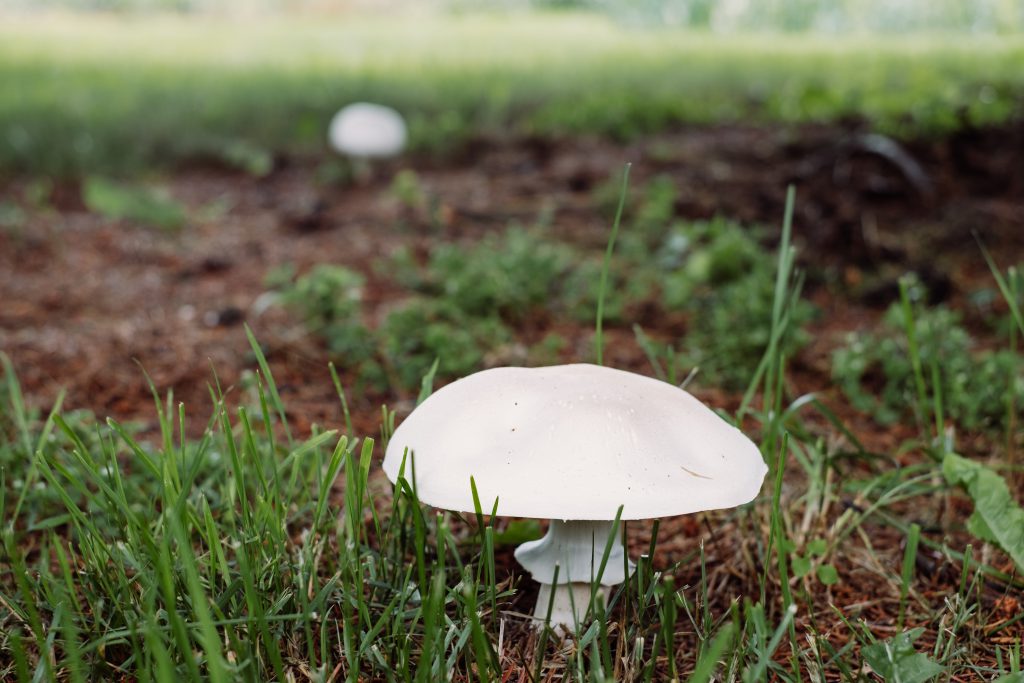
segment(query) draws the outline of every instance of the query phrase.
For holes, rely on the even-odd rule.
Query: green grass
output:
[[[4,17],[0,30],[0,169],[70,175],[89,172],[123,173],[210,157],[255,172],[266,172],[272,152],[324,153],[324,130],[330,114],[352,99],[370,99],[397,106],[409,117],[413,147],[428,151],[447,151],[471,134],[509,130],[544,134],[593,133],[626,138],[683,122],[760,121],[793,122],[862,118],[898,136],[939,133],[963,126],[1002,122],[1021,114],[1023,39],[1018,36],[962,35],[867,37],[740,35],[722,36],[671,29],[645,31],[627,28],[594,14],[419,15],[409,20],[357,17],[228,20],[209,16],[193,19],[151,15],[122,17],[59,15]]]

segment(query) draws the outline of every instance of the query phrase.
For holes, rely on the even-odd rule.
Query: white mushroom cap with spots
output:
[[[643,519],[732,507],[751,501],[760,490],[767,469],[757,445],[690,394],[670,384],[633,373],[587,364],[532,368],[498,368],[475,373],[438,390],[411,413],[394,432],[384,459],[384,473],[395,482],[408,449],[404,475],[412,483],[414,458],[417,495],[422,502],[441,508],[469,512],[474,511],[470,477],[475,481],[483,510],[489,512],[497,496],[500,515],[571,520],[611,520],[623,504],[623,519]]]
[[[354,103],[341,109],[331,120],[328,133],[329,141],[335,150],[348,156],[364,158],[389,158],[401,154],[405,147],[407,138],[407,130],[403,117],[394,109],[380,105],[368,103]]]

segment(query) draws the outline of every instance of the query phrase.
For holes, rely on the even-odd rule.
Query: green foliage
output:
[[[467,247],[454,244],[441,245],[433,250],[422,285],[425,292],[441,297],[463,313],[473,317],[498,315],[509,321],[521,320],[530,312],[543,307],[549,299],[558,298],[561,282],[571,268],[575,254],[570,247],[546,239],[536,231],[511,228],[500,234],[490,234],[474,245]]]
[[[884,525],[910,503],[945,509],[946,489],[935,487],[933,468],[897,467],[876,477],[855,466],[841,487],[819,489],[832,481],[822,421],[803,425],[797,410],[785,411],[792,438],[779,452],[775,492],[735,511],[707,513],[709,523],[722,522],[743,539],[707,538],[717,559],[723,549],[743,548],[725,568],[695,542],[681,561],[656,571],[658,522],[649,529],[650,545],[629,580],[596,603],[569,648],[542,630],[538,649],[500,646],[532,628],[521,619],[523,583],[504,582],[508,545],[539,535],[536,519],[501,525],[497,517],[465,523],[419,503],[406,473],[390,496],[376,485],[374,441],[312,428],[309,438],[296,438],[260,347],[252,341],[260,373],[253,373],[247,406],[234,410],[214,388],[212,417],[206,425],[191,425],[184,407],[171,396],[156,400],[156,430],[145,433],[83,413],[62,415],[59,400],[50,415],[27,407],[7,357],[0,353],[0,558],[0,678],[7,680],[278,680],[294,678],[363,680],[497,680],[503,671],[532,669],[531,679],[596,680],[796,680],[811,668],[826,677],[853,681],[874,674],[888,681],[927,681],[941,672],[954,679],[992,678],[1015,683],[1020,679],[1019,647],[992,645],[992,635],[1015,626],[991,610],[991,598],[1013,592],[1016,580],[940,541],[939,531],[922,541],[963,566],[960,591],[950,586],[948,570],[935,575],[945,591],[927,591],[911,604],[915,623],[945,623],[927,654],[914,650],[920,629],[877,641],[871,630],[890,636],[895,600],[882,601],[858,630],[834,607],[856,638],[836,638],[835,620],[797,616],[826,614],[835,594],[819,586],[835,580],[821,563],[816,581],[802,581],[798,602],[786,597],[786,557],[800,575],[788,527],[811,524],[800,553],[817,564],[857,543],[859,524]],[[988,531],[997,536],[1023,527],[993,473],[961,458],[946,461],[947,476],[970,491]],[[854,550],[868,576],[890,579],[898,549],[866,540]],[[783,465],[793,457],[821,477],[782,496]],[[819,502],[855,490],[865,507],[824,513]],[[395,414],[384,411],[382,434],[393,432]],[[648,527],[639,521],[628,529],[634,542]],[[916,552],[904,552],[904,583]]]
[[[439,359],[438,376],[445,378],[458,377],[480,369],[487,355],[509,341],[510,332],[496,313],[479,306],[467,310],[459,305],[472,299],[469,290],[455,289],[467,296],[413,297],[388,312],[380,325],[372,329],[365,324],[362,303],[365,278],[351,269],[321,263],[282,291],[282,302],[300,312],[309,329],[324,338],[328,347],[345,367],[355,371],[360,378],[379,388],[389,381],[404,389],[415,389],[435,361]],[[460,275],[452,265],[459,252],[451,252],[445,258],[445,263],[454,269],[440,273]]]
[[[273,156],[269,151],[251,143],[241,140],[236,140],[225,143],[222,148],[220,157],[227,165],[236,168],[256,177],[263,177],[270,173],[273,167]]]
[[[403,169],[395,175],[390,187],[390,194],[403,206],[409,209],[415,210],[424,209],[427,201],[424,189],[417,173],[410,169]]]
[[[494,542],[496,546],[516,546],[528,541],[534,540],[543,537],[543,532],[537,519],[515,519],[508,522],[504,529],[494,535]]]
[[[512,14],[417,17],[409,21],[360,17],[328,22],[308,17],[253,19],[241,27],[227,18],[207,17],[201,23],[163,15],[130,22],[113,17],[16,17],[0,23],[0,125],[6,144],[0,146],[0,168],[63,175],[103,173],[116,175],[198,159],[214,159],[257,175],[267,172],[276,153],[328,153],[323,136],[330,118],[344,102],[362,99],[396,105],[408,117],[411,146],[421,150],[449,151],[475,132],[499,130],[534,134],[597,133],[625,139],[686,122],[761,120],[790,122],[864,118],[891,133],[912,135],[1007,121],[1021,114],[1022,46],[1018,36],[906,37],[792,36],[781,42],[769,35],[714,35],[670,29],[642,34],[597,16]]]
[[[598,290],[602,268],[601,258],[597,256],[589,257],[582,255],[562,281],[560,295],[553,303],[558,314],[582,323],[593,323],[597,306]],[[611,323],[623,323],[627,318],[627,308],[629,304],[648,299],[653,286],[650,275],[654,274],[652,270],[637,269],[623,259],[613,259],[609,267],[608,283],[605,295],[603,312],[605,321]]]
[[[943,473],[948,483],[960,486],[969,494],[976,508],[968,521],[968,529],[978,538],[998,545],[1012,558],[1020,570],[1024,572],[1024,511],[1014,499],[1004,478],[997,473],[982,464],[948,452],[942,462]]]
[[[658,175],[638,195],[638,205],[621,240],[621,270],[613,273],[612,292],[630,302],[648,301],[653,291],[660,291],[660,306],[666,314],[685,313],[687,322],[686,337],[665,349],[638,330],[638,341],[661,379],[677,382],[690,369],[699,368],[698,380],[734,389],[748,386],[771,342],[775,304],[776,257],[756,241],[754,231],[724,219],[687,223],[675,218],[676,187],[670,177]],[[801,327],[812,317],[815,308],[798,297],[785,306],[786,320],[777,348],[788,357],[798,351],[809,340]],[[797,281],[786,287],[798,293]]]
[[[656,257],[660,266],[667,271],[661,280],[663,306],[668,310],[686,310],[689,322],[683,352],[684,362],[700,368],[701,375],[709,381],[733,388],[744,386],[753,375],[771,339],[775,264],[773,255],[758,244],[747,228],[717,218],[713,221],[678,225],[669,233]],[[789,311],[788,327],[778,346],[786,356],[791,356],[809,340],[802,327],[813,315],[814,309],[808,302],[798,299]]]
[[[793,544],[787,540],[783,542],[783,546],[790,552],[789,559],[794,577],[801,578],[810,574],[813,569],[818,580],[824,585],[833,585],[838,582],[838,572],[833,565],[825,563],[820,559],[816,562],[814,558],[823,558],[828,548],[827,543],[824,539],[814,539],[806,544],[804,555],[795,553],[795,548],[786,547]]]
[[[666,175],[659,175],[652,179],[645,187],[637,210],[631,220],[628,234],[633,241],[641,240],[650,249],[660,243],[664,236],[666,230],[675,217],[675,204],[678,197],[678,192],[674,180]],[[628,239],[622,246],[626,247],[629,243]]]
[[[913,322],[918,356],[925,377],[937,376],[940,382],[931,392],[940,391],[944,412],[965,428],[972,429],[1001,424],[1006,418],[1007,398],[1012,393],[1018,406],[1024,398],[1024,379],[1020,374],[1021,361],[1018,355],[1008,351],[974,353],[975,342],[961,324],[959,314],[942,306],[930,308],[918,304],[914,307]],[[832,352],[832,371],[834,379],[855,407],[870,414],[881,423],[891,423],[903,417],[916,402],[914,368],[906,333],[903,308],[895,302],[887,311],[878,330],[872,333],[849,334],[846,345]]]
[[[494,604],[510,595],[463,568],[460,558],[446,558],[444,548],[456,545],[446,525],[433,521],[407,488],[396,491],[387,521],[393,531],[382,535],[368,477],[375,443],[315,430],[307,440],[292,440],[271,376],[259,381],[260,404],[252,416],[242,408],[235,417],[215,394],[215,411],[200,440],[191,442],[175,432],[187,429],[185,412],[157,399],[158,435],[143,442],[113,420],[103,425],[90,416],[78,424],[57,414],[45,419],[25,409],[5,356],[0,358],[0,509],[3,513],[0,584],[5,609],[0,614],[0,675],[6,680],[110,680],[126,676],[143,680],[286,680],[302,669],[324,679],[342,663],[375,679],[400,669],[421,680],[437,680],[434,671],[450,671],[483,656],[443,639],[453,618],[467,634],[479,604]],[[407,643],[437,640],[437,652],[410,651]],[[419,582],[407,559],[412,556],[423,573]],[[253,348],[261,365],[266,365],[257,345]]]
[[[117,183],[101,177],[91,176],[85,180],[82,193],[85,204],[92,211],[114,220],[127,220],[168,230],[180,229],[186,221],[185,209],[165,192],[161,192],[149,187]]]
[[[434,362],[439,359],[438,376],[447,378],[460,377],[482,368],[486,356],[510,340],[510,332],[497,316],[472,316],[455,307],[451,301],[416,297],[389,313],[377,333],[377,338],[391,371],[401,387],[416,387]]]
[[[943,673],[945,669],[942,665],[930,659],[926,654],[917,652],[912,645],[924,632],[925,628],[917,628],[899,634],[890,639],[865,646],[862,651],[863,657],[875,673],[888,683],[924,683]]]
[[[328,332],[332,327],[349,325],[360,320],[362,298],[366,279],[359,273],[348,268],[329,264],[319,264],[308,273],[298,278],[294,284],[283,295],[283,301],[300,309],[306,322],[313,330]]]
[[[360,377],[379,386],[383,379],[376,357],[377,341],[372,333],[363,322],[362,301],[365,279],[361,274],[348,268],[327,264],[319,264],[291,284],[284,287],[281,295],[283,303],[299,311],[308,328],[325,339],[329,349],[348,367],[355,370]],[[271,273],[268,278],[280,278],[283,273]]]

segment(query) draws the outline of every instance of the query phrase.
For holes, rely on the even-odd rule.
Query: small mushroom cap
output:
[[[328,133],[329,141],[335,150],[347,156],[367,158],[385,158],[397,156],[404,150],[407,138],[406,125],[402,116],[395,110],[385,106],[368,103],[354,103],[341,109],[331,120]]]
[[[759,493],[767,468],[756,444],[687,392],[660,380],[588,363],[537,368],[502,367],[475,373],[440,389],[423,402],[399,426],[388,443],[383,468],[394,483],[405,460],[404,477],[412,483],[414,459],[416,491],[421,501],[440,508],[469,512],[474,510],[470,479],[474,478],[483,510],[488,513],[497,497],[499,515],[574,520],[612,520],[620,504],[624,506],[622,519],[644,519],[738,506],[753,499]]]

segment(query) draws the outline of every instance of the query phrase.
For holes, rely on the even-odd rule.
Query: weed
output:
[[[469,316],[447,300],[436,300],[423,297],[414,297],[389,313],[377,333],[380,346],[398,386],[408,388],[419,386],[420,378],[427,374],[435,360],[439,359],[438,376],[448,378],[463,376],[481,368],[486,357],[496,351],[510,340],[510,330],[495,316]]]
[[[490,234],[473,246],[441,245],[433,251],[421,287],[426,293],[441,297],[466,315],[477,317],[497,314],[507,321],[521,321],[531,312],[544,308],[549,301],[558,297],[562,282],[571,268],[575,252],[568,246],[547,240],[534,231],[513,227],[499,235]]]
[[[362,301],[365,279],[362,275],[348,268],[327,264],[319,264],[292,284],[284,286],[281,296],[283,303],[300,311],[305,323],[310,330],[325,339],[329,349],[341,359],[346,367],[355,370],[358,376],[379,387],[383,379],[376,358],[376,339],[363,321]],[[268,273],[267,279],[271,282],[279,282],[290,275],[289,268]]]
[[[445,378],[457,377],[479,369],[488,354],[493,354],[510,339],[510,332],[499,317],[482,313],[487,309],[479,304],[472,305],[469,312],[458,304],[471,303],[478,292],[460,289],[473,279],[473,274],[458,280],[451,297],[412,297],[387,313],[380,325],[371,330],[363,321],[362,294],[366,278],[351,269],[322,263],[282,291],[282,302],[299,311],[309,329],[323,338],[341,363],[373,386],[381,389],[389,380],[397,387],[408,389],[416,387],[435,361],[439,359],[438,376]],[[452,250],[441,259],[448,265],[462,253]]]
[[[411,211],[424,211],[427,204],[427,194],[418,175],[412,169],[403,169],[397,173],[392,181],[389,192],[400,205]]]
[[[680,363],[698,368],[707,381],[734,388],[744,385],[752,375],[771,340],[773,326],[772,317],[775,296],[771,275],[775,267],[772,255],[761,247],[748,230],[736,224],[721,219],[709,222],[677,225],[667,236],[657,254],[658,265],[667,272],[661,279],[662,302],[667,310],[682,310],[688,313],[687,335],[681,344]],[[786,332],[778,342],[782,354],[790,356],[809,341],[802,327],[813,315],[814,309],[808,302],[797,299],[789,310]]]
[[[934,370],[939,382],[932,391],[941,397],[945,414],[967,430],[1000,425],[1006,418],[1007,397],[1012,395],[1017,406],[1024,397],[1024,383],[1020,376],[1020,357],[1013,351],[975,352],[976,343],[960,322],[960,314],[941,306],[929,308],[918,302],[913,307],[913,329],[917,354],[911,354],[905,324],[905,313],[901,304],[893,304],[887,311],[877,332],[850,334],[844,346],[834,351],[832,362],[833,377],[854,406],[883,423],[893,423],[908,413],[908,407],[918,404],[914,364],[915,357],[926,376],[931,377]]]
[[[942,464],[944,476],[950,484],[963,486],[975,504],[975,511],[969,519],[968,528],[978,538],[999,545],[1014,561],[1020,570],[1024,572],[1024,511],[1014,500],[1006,481],[990,468],[952,453],[947,453]]]
[[[578,322],[592,322],[598,299],[595,283],[600,282],[603,267],[600,257],[581,255],[562,282],[559,295],[551,304],[557,314]],[[608,266],[607,287],[603,304],[604,321],[615,324],[621,324],[627,320],[630,306],[641,301],[649,300],[654,285],[649,270],[635,270],[623,260],[617,259]]]
[[[286,302],[299,308],[302,312],[306,323],[316,331],[325,331],[336,326],[345,326],[359,322],[365,279],[362,275],[348,268],[327,264],[319,264],[308,273],[297,279],[294,285],[285,292],[283,297]],[[281,277],[280,273],[274,273],[274,277]]]

